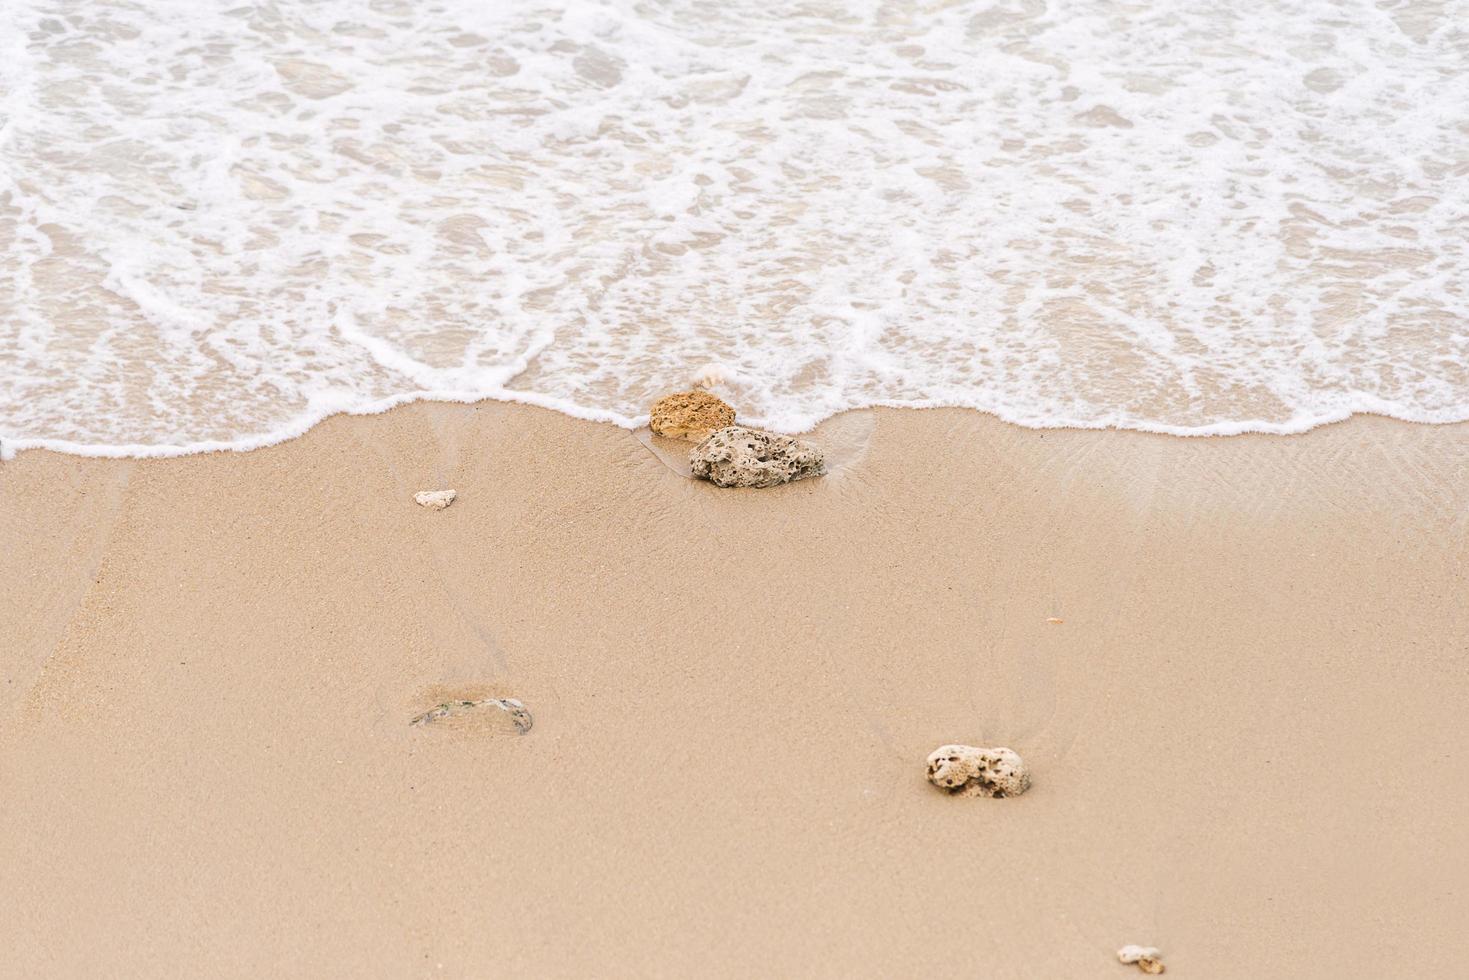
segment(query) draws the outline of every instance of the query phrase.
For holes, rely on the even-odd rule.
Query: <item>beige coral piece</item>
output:
[[[952,795],[975,797],[1002,798],[1021,795],[1030,787],[1030,777],[1021,757],[1012,750],[1004,747],[986,748],[953,744],[940,747],[928,757],[927,776],[930,782]]]
[[[650,428],[657,435],[694,441],[702,440],[713,431],[733,425],[736,415],[735,410],[719,398],[705,391],[695,390],[668,395],[654,404],[650,411]]]

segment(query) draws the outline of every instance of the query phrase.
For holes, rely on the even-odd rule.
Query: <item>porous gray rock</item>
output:
[[[741,426],[728,426],[711,433],[691,451],[690,462],[693,475],[722,487],[769,487],[824,473],[824,457],[820,449],[788,436],[777,435]]]
[[[952,795],[997,798],[1019,796],[1030,787],[1030,776],[1020,756],[1008,747],[982,748],[951,743],[940,747],[928,757],[927,775],[930,782]]]

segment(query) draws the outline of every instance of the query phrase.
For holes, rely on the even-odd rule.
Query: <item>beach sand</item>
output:
[[[1469,686],[1469,425],[1430,427],[1364,417],[1299,436],[1185,439],[1128,432],[1031,431],[963,410],[856,412],[827,427],[842,450],[833,475],[766,491],[725,491],[681,477],[632,433],[523,406],[416,404],[373,417],[333,417],[301,438],[263,451],[152,461],[100,460],[26,451],[0,469],[0,974],[8,976],[1135,976],[1114,954],[1125,943],[1161,947],[1171,977],[1460,977],[1469,962],[1469,770],[1462,750]],[[1011,746],[1030,764],[1034,788],[1014,800],[952,799],[925,783],[924,757],[944,742]],[[408,725],[441,699],[518,697],[535,716],[530,733]],[[459,499],[439,513],[415,505],[415,491],[451,488]]]

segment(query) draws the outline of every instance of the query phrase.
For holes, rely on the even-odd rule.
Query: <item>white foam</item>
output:
[[[510,399],[635,428],[656,396],[704,377],[752,423],[797,433],[844,409],[871,405],[971,407],[1026,426],[1118,427],[1188,435],[1299,431],[1365,411],[1426,423],[1469,419],[1469,209],[1465,3],[1304,0],[1250,6],[1015,0],[940,5],[860,2],[496,3],[327,0],[309,5],[158,0],[132,6],[9,0],[0,22],[0,453],[31,447],[128,457],[256,447],[296,436],[330,413],[379,411],[411,399]]]

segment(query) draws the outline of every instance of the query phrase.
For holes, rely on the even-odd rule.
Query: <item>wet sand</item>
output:
[[[1457,977],[1469,959],[1469,771],[1459,746],[1469,703],[1469,430],[1360,418],[1299,436],[1192,440],[1125,432],[1030,431],[967,411],[873,411],[838,420],[843,465],[832,476],[765,491],[726,491],[682,478],[634,435],[527,406],[410,405],[376,417],[333,417],[300,439],[261,451],[135,463],[26,451],[0,468],[0,947],[8,976],[560,975],[1132,977],[1114,954],[1125,943],[1160,946],[1171,977]],[[924,782],[925,755],[952,741],[1014,747],[1032,767],[1034,788],[1016,800],[951,799]],[[525,736],[503,726],[409,726],[436,702],[518,697],[535,717]],[[454,487],[459,499],[439,513],[414,505],[414,491]]]

